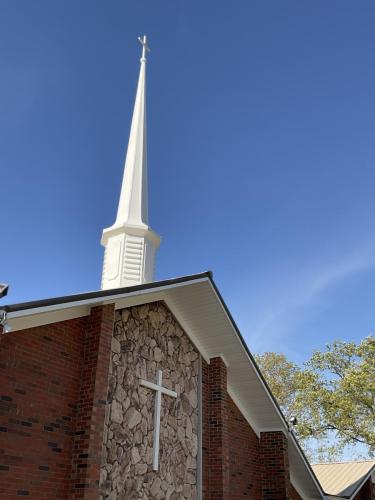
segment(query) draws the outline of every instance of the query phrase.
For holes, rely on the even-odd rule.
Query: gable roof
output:
[[[295,488],[303,498],[322,498],[323,492],[315,475],[302,451],[294,434],[291,430],[249,350],[214,281],[211,272],[204,273],[130,287],[92,292],[6,306],[2,308],[7,311],[10,324],[14,331],[88,315],[92,307],[103,304],[114,303],[116,310],[162,299],[174,315],[206,361],[213,357],[221,356],[228,367],[228,393],[256,433],[271,431],[281,431],[286,435],[289,445],[289,459],[291,480]]]
[[[375,472],[375,460],[370,460],[366,461],[354,461],[348,462],[322,463],[311,465],[322,486],[326,494],[331,496],[347,498],[353,497],[363,485],[368,478]]]

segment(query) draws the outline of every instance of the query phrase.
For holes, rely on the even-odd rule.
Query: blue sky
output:
[[[164,1],[4,0],[0,1],[0,147],[2,232],[0,281],[10,282],[11,288],[7,303],[99,289],[102,263],[101,231],[115,219],[139,66],[140,50],[136,38],[146,32],[152,49],[148,66],[149,178],[151,226],[164,238],[158,255],[157,280],[210,269],[252,351],[276,350],[287,353],[294,361],[302,361],[314,350],[335,338],[359,340],[374,331],[375,259],[375,167],[375,2],[371,1],[323,0]]]

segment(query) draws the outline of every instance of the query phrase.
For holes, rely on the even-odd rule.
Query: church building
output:
[[[290,425],[286,420],[260,372],[219,291],[210,272],[154,282],[154,269],[160,238],[150,227],[148,219],[146,106],[146,37],[142,37],[140,71],[117,215],[114,224],[103,231],[101,243],[105,247],[101,290],[1,307],[4,326],[12,330],[0,336],[0,498],[115,500],[155,499],[160,500],[320,499],[333,498],[374,499],[372,479],[374,468],[366,469],[365,479],[345,496],[336,489],[333,495],[324,490],[303,452]]]

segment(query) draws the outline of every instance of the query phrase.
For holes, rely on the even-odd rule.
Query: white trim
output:
[[[312,497],[304,497],[303,491],[302,491],[300,487],[297,487],[292,479],[292,477],[290,473],[289,476],[290,483],[302,499],[305,498],[307,499]],[[325,496],[321,497],[324,498],[324,497]]]
[[[66,310],[55,310],[43,313],[38,313],[28,316],[10,317],[10,313],[8,313],[8,321],[12,328],[12,332],[36,327],[73,319],[90,315],[90,308],[87,304]]]
[[[297,451],[304,463],[315,485],[323,498],[324,496],[324,492],[319,482],[315,476],[315,474],[312,470],[310,465],[307,461],[306,457],[305,456],[302,452],[300,447],[297,441],[297,439],[293,432],[294,431],[289,430],[289,436],[291,436],[291,440]]]
[[[115,310],[117,310],[160,300],[163,300],[176,318],[184,331],[208,364],[210,357],[188,325],[182,318],[169,298],[165,296],[164,291],[184,285],[189,285],[209,281],[206,277],[201,279],[155,288],[144,291],[136,291],[131,293],[127,293],[77,301],[30,309],[8,313],[8,321],[13,331],[15,331],[68,320],[89,315],[92,307],[101,304],[115,302]]]
[[[259,439],[260,435],[260,431],[254,423],[249,414],[244,408],[233,388],[227,383],[227,392],[230,397],[235,404],[242,415],[248,423],[251,428],[257,436]]]
[[[291,483],[293,487],[297,492],[302,499],[304,498],[304,496],[301,490],[297,487],[296,486],[294,482],[292,480],[291,474],[289,474],[290,478],[290,483]]]
[[[166,285],[146,289],[138,290],[131,292],[125,292],[121,294],[117,294],[106,296],[102,296],[75,301],[27,309],[8,313],[8,318],[16,318],[29,315],[64,309],[81,306],[82,305],[104,304],[116,301],[123,298],[155,293],[165,290],[176,288],[183,286],[192,285],[210,280],[206,277],[198,279]]]
[[[243,345],[234,326],[231,318],[229,317],[227,312],[223,305],[221,300],[210,280],[209,284],[217,299],[228,321],[235,333],[235,337],[240,345],[242,349],[245,353],[251,365],[254,369],[254,371],[264,390],[267,396],[271,402],[274,408],[280,417],[284,427],[288,430],[288,427],[280,410],[271,396],[268,389],[265,384],[263,380],[259,374],[257,369],[247,351]]]

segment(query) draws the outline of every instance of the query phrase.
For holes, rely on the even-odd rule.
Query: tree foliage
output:
[[[318,446],[315,453],[326,458],[336,458],[346,446],[358,445],[372,458],[375,454],[375,338],[371,335],[358,344],[351,342],[337,341],[326,345],[325,351],[315,351],[307,362],[300,368],[291,362],[282,354],[268,352],[255,357],[270,387],[287,418],[293,415],[297,417],[296,433],[305,445],[310,444],[312,439],[317,440]]]
[[[297,392],[297,383],[300,370],[297,365],[287,359],[285,355],[281,353],[269,352],[265,352],[264,354],[254,356],[267,382],[271,389],[274,396],[278,402],[284,414],[287,418],[292,417],[291,413],[293,410],[293,405],[295,401]]]

